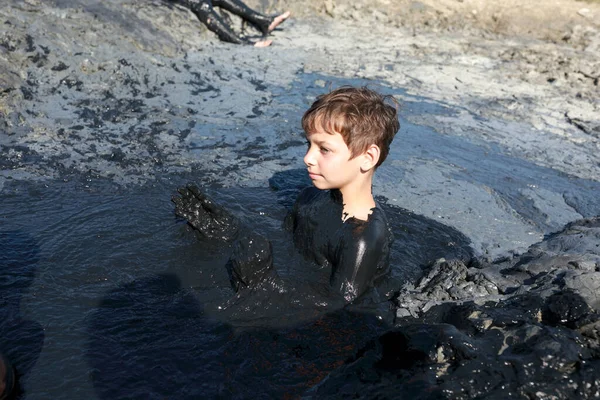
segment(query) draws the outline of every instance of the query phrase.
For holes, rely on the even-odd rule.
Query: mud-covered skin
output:
[[[205,238],[210,239],[218,239],[229,242],[233,240],[238,236],[239,228],[239,221],[229,212],[200,191],[193,183],[186,186],[178,189],[179,196],[173,196],[172,201],[175,205],[175,214],[187,220],[190,225]]]
[[[228,211],[213,201],[210,197],[203,193],[192,183],[178,189],[179,196],[173,196],[172,200],[175,205],[175,214],[185,219],[191,227],[206,239],[214,239],[232,243],[233,249],[229,260],[226,266],[229,274],[231,286],[236,292],[246,288],[253,287],[266,280],[269,273],[276,277],[273,267],[272,247],[270,241],[261,235],[241,225],[240,221]]]
[[[214,7],[222,8],[240,17],[245,21],[250,23],[264,35],[268,34],[268,27],[274,18],[259,13],[251,9],[240,1],[236,0],[168,0],[174,3],[180,4],[191,10],[202,23],[206,25],[208,29],[217,34],[220,39],[227,42],[238,44],[252,44],[252,42],[246,38],[237,35],[232,29],[214,9]]]
[[[261,235],[255,233],[251,233],[236,240],[234,244],[232,253],[226,266],[230,277],[230,281],[233,288],[236,292],[241,289],[254,287],[267,279],[269,275],[275,278],[276,276],[273,266],[272,246],[270,241]]]
[[[286,224],[293,234],[296,247],[305,257],[319,264],[331,268],[330,284],[337,291],[341,293],[348,302],[353,301],[366,291],[378,278],[386,274],[389,268],[389,250],[393,240],[393,236],[384,213],[379,206],[374,208],[367,222],[352,217],[342,222],[343,205],[341,193],[337,190],[323,191],[311,186],[299,195],[293,210],[287,219]]]
[[[326,268],[331,268],[330,283],[331,287],[342,295],[347,303],[359,298],[379,278],[386,274],[389,268],[389,251],[393,238],[384,213],[379,206],[373,209],[368,222],[350,218],[343,222],[341,218],[343,206],[341,193],[337,190],[325,191],[310,187],[300,193],[292,211],[285,222],[286,227],[292,231],[296,247],[308,260]],[[237,219],[199,190],[196,186],[189,184],[185,187],[178,189],[181,197],[173,196],[172,201],[176,204],[175,213],[184,219],[204,237],[211,239],[221,239],[225,241],[233,241],[233,250],[227,265],[232,287],[237,291],[244,288],[253,287],[264,281],[268,276],[277,279],[273,264],[271,244],[266,238],[240,225]]]

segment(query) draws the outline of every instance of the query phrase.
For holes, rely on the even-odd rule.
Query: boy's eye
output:
[[[329,152],[330,150],[326,148],[322,147],[320,147],[321,154],[322,153],[324,154]]]

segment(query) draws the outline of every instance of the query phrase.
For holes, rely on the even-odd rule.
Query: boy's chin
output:
[[[312,185],[321,190],[325,190],[332,189],[332,187],[331,186],[324,183],[324,182],[312,180]]]

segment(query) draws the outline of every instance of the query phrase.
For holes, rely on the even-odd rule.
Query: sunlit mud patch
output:
[[[236,145],[236,150],[248,150],[257,143],[272,144],[272,132],[291,131],[284,120],[272,124],[272,118],[285,115],[272,104],[273,94],[266,89],[278,85],[286,85],[298,69],[291,69],[288,76],[265,74],[268,63],[250,48],[225,49],[223,54],[196,53],[188,55],[184,52],[172,57],[140,52],[130,41],[117,46],[110,42],[93,44],[71,40],[67,27],[59,27],[57,32],[45,32],[44,26],[30,25],[31,31],[23,32],[27,27],[16,23],[7,25],[9,29],[1,45],[8,56],[5,88],[0,95],[1,130],[7,134],[0,136],[0,146],[3,152],[0,186],[7,179],[39,179],[52,178],[69,179],[108,178],[120,184],[140,184],[153,179],[157,174],[191,169],[195,166],[219,172],[253,163],[258,159],[268,160],[269,156],[258,148],[237,160],[238,154],[218,154],[219,143]],[[112,18],[114,3],[106,9],[85,2],[85,6],[96,10],[101,18]],[[65,6],[60,12],[72,17],[73,13],[84,19],[92,15]],[[154,44],[166,44],[167,38],[154,37]],[[215,158],[225,158],[227,162],[215,162]],[[115,18],[120,23],[124,23],[124,18]]]
[[[206,142],[215,137],[213,126],[220,126],[217,141],[246,125],[245,118],[259,112],[251,99],[248,104],[240,98],[235,105],[236,111],[228,111],[222,98],[230,99],[233,94],[248,89],[254,91],[254,85],[241,73],[231,79],[229,87],[223,85],[219,88],[205,83],[217,78],[214,71],[198,71],[184,61],[153,65],[142,64],[135,67],[124,58],[92,71],[81,71],[74,68],[39,71],[35,81],[36,92],[24,100],[24,108],[9,114],[15,118],[6,120],[9,135],[0,142],[5,152],[10,155],[4,164],[4,177],[19,177],[19,171],[32,177],[45,176],[76,178],[79,173],[108,178],[122,184],[145,182],[159,172],[188,168],[197,152],[189,153],[188,149],[208,148]],[[232,134],[234,144],[245,140]],[[240,110],[244,115],[235,116]],[[257,98],[248,94],[248,99]]]

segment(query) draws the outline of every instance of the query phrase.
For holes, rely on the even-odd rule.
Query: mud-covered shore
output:
[[[306,398],[335,398],[341,393],[365,398],[390,397],[406,392],[415,398],[594,398],[600,391],[598,332],[600,176],[600,3],[563,0],[551,3],[506,1],[499,4],[477,0],[448,1],[249,1],[250,5],[269,12],[291,9],[294,16],[272,34],[273,46],[263,49],[222,43],[187,10],[161,1],[7,0],[0,10],[0,198],[24,197],[24,204],[44,199],[42,187],[66,185],[62,199],[58,188],[53,192],[60,200],[76,198],[73,189],[93,193],[95,187],[134,191],[173,179],[173,191],[182,177],[193,177],[200,184],[229,188],[268,188],[272,176],[302,167],[304,141],[298,120],[317,94],[342,84],[368,84],[393,95],[402,103],[400,131],[389,159],[378,172],[374,190],[386,204],[453,232],[426,230],[441,249],[453,249],[457,237],[469,242],[472,258],[434,260],[423,268],[423,276],[397,289],[394,305],[396,327],[337,363],[334,372],[316,374]],[[27,292],[21,308],[36,316],[35,297],[55,282],[47,270]],[[26,375],[23,380],[31,398],[44,398],[42,387]],[[45,347],[33,375],[43,382],[42,366],[55,349]],[[8,229],[21,223],[0,208],[0,221]],[[411,228],[400,220],[401,238],[410,238]],[[46,341],[52,344],[53,332],[47,331]]]

